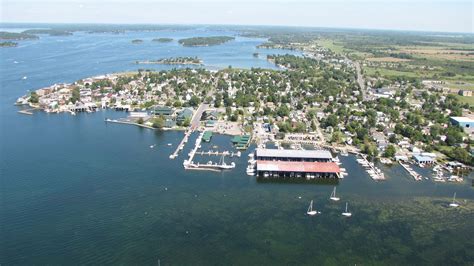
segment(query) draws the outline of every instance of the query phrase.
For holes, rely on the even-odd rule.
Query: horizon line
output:
[[[221,23],[217,24],[209,23],[137,23],[129,22],[125,23],[121,22],[76,22],[24,22],[4,21],[0,21],[0,25],[5,24],[33,24],[56,25],[154,25],[158,26],[162,25],[173,26],[234,26],[243,27],[241,26],[250,27],[279,27],[296,28],[319,29],[349,30],[376,31],[383,31],[420,33],[431,33],[454,34],[461,34],[474,35],[474,31],[469,32],[451,31],[427,30],[405,29],[376,28],[341,27],[321,26],[304,26],[300,25],[268,24],[231,24]]]

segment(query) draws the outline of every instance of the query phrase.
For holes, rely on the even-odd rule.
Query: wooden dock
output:
[[[31,109],[19,110],[18,113],[28,115],[33,115],[33,112],[31,112],[37,108],[29,108]]]
[[[184,146],[187,142],[189,138],[189,137],[193,131],[194,130],[190,129],[189,130],[185,132],[185,135],[180,143],[177,147],[174,153],[169,156],[170,159],[174,159],[179,156],[178,155],[181,150],[183,150]]]
[[[376,181],[385,180],[385,177],[381,170],[376,167],[375,167],[374,163],[368,161],[366,157],[361,154],[359,154],[361,158],[358,158],[357,161],[360,164],[364,167],[371,178]]]
[[[421,175],[415,172],[409,165],[405,164],[400,161],[399,160],[399,164],[413,177],[416,181],[421,181],[423,179]]]
[[[237,153],[227,151],[223,151],[223,152],[208,150],[210,151],[200,151],[195,152],[195,154],[205,156],[226,156],[235,157],[239,157],[241,156],[241,152],[235,152]]]

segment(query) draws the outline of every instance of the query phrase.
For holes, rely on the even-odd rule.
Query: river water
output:
[[[464,184],[438,184],[431,181],[414,182],[400,166],[384,167],[388,181],[373,182],[352,156],[339,158],[350,175],[337,184],[314,184],[279,182],[263,182],[245,174],[247,151],[241,158],[231,159],[238,165],[233,171],[223,172],[185,171],[181,164],[192,145],[188,145],[175,161],[168,158],[183,136],[182,132],[171,131],[161,132],[124,125],[104,123],[104,117],[117,118],[127,116],[123,112],[102,111],[92,114],[49,114],[38,112],[31,116],[18,114],[13,102],[27,91],[60,82],[71,82],[88,76],[146,68],[167,69],[164,65],[134,65],[133,61],[175,56],[199,56],[211,70],[231,66],[246,68],[254,67],[275,68],[264,59],[267,53],[298,53],[290,51],[255,49],[264,39],[237,37],[235,41],[212,47],[183,47],[175,43],[153,43],[151,39],[161,37],[181,38],[195,36],[230,35],[236,33],[201,28],[196,30],[89,34],[77,31],[73,36],[59,37],[42,36],[39,40],[21,41],[19,47],[1,49],[0,140],[0,264],[75,264],[204,265],[234,264],[238,265],[361,264],[407,264],[472,265],[474,245],[471,238],[474,234],[474,192],[469,178]],[[203,144],[204,150],[216,145],[221,149],[231,150],[230,137],[215,135],[210,144]],[[304,214],[311,199],[322,215],[309,218]],[[445,207],[455,191],[462,206],[456,210]],[[329,202],[328,197],[335,185],[341,199],[340,203]],[[346,201],[354,217],[345,220],[341,215]],[[131,44],[132,39],[144,39],[143,44]],[[260,58],[253,57],[253,52],[260,52]],[[194,144],[195,133],[188,144]]]

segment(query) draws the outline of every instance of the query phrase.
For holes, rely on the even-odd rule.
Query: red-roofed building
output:
[[[334,162],[307,162],[285,161],[277,161],[257,160],[257,175],[265,177],[303,177],[308,179],[317,178],[339,178],[340,170],[339,166]]]

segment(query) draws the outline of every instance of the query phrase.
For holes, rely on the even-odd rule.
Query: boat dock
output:
[[[240,152],[235,153],[227,151],[222,152],[214,151],[202,152],[198,152],[198,149],[201,148],[201,143],[204,137],[205,133],[202,131],[196,140],[195,147],[190,151],[188,160],[184,160],[183,165],[185,169],[202,170],[213,170],[217,171],[235,168],[235,163],[227,164],[223,161],[225,156],[240,156]],[[193,159],[196,154],[201,155],[221,155],[221,163],[214,163],[210,161],[206,163],[194,163]]]
[[[405,164],[400,161],[399,160],[399,164],[413,177],[416,181],[421,181],[423,179],[421,175],[417,173],[407,164]]]
[[[384,174],[383,173],[379,168],[375,167],[374,163],[368,161],[366,157],[362,155],[359,155],[362,157],[357,159],[357,162],[363,166],[364,167],[371,178],[376,181],[385,180]]]
[[[31,108],[29,109],[20,110],[17,112],[23,114],[28,115],[33,115],[33,112],[31,112],[37,108]]]
[[[178,155],[181,150],[183,150],[184,146],[187,142],[189,138],[189,137],[193,131],[191,129],[187,131],[186,131],[184,136],[182,140],[177,147],[174,153],[169,156],[170,159],[175,159]]]
[[[243,150],[247,149],[248,146],[251,140],[251,136],[249,135],[244,135],[240,136],[234,136],[231,141],[234,145],[237,148],[235,149]]]
[[[239,157],[241,156],[241,152],[235,152],[237,153],[226,151],[222,152],[210,150],[208,151],[196,151],[195,154],[205,156],[205,155],[212,156],[226,156],[235,157]]]

